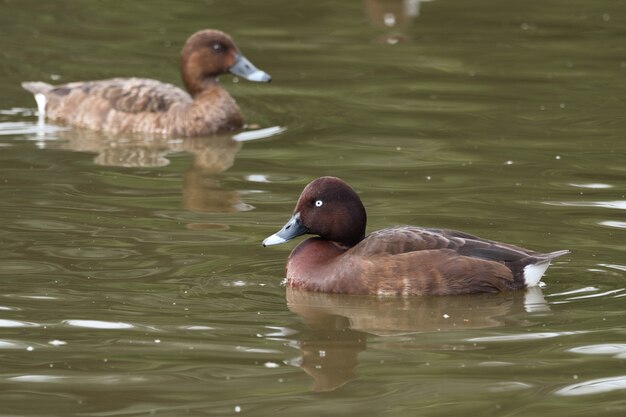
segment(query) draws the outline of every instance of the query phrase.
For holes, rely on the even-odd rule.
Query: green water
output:
[[[626,53],[624,4],[619,1],[405,1],[187,1],[3,1],[0,10],[0,416],[296,416],[626,416],[626,215]],[[341,176],[359,192],[368,211],[369,231],[398,223],[453,228],[543,251],[571,249],[548,270],[543,289],[487,296],[402,299],[332,296],[287,291],[283,285],[284,263],[294,243],[263,249],[259,243],[286,221],[304,184],[320,175]],[[19,86],[25,80],[64,82],[120,76],[145,76],[179,84],[177,60],[181,45],[191,32],[207,27],[229,31],[247,57],[275,80],[268,86],[223,77],[222,83],[238,101],[251,130],[269,129],[255,138],[168,140],[120,138],[37,122],[34,99]]]

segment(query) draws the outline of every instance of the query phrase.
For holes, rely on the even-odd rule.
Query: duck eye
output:
[[[315,202],[315,206],[317,207],[321,207],[323,205],[323,201],[321,200],[316,200]]]
[[[226,49],[224,45],[218,42],[216,42],[211,45],[212,49],[216,52],[222,52]]]

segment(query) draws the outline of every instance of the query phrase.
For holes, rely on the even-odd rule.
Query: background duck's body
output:
[[[42,82],[24,82],[23,87],[35,95],[40,114],[44,114],[49,119],[59,123],[115,133],[142,133],[171,136],[202,136],[240,129],[243,125],[243,118],[235,101],[217,82],[217,76],[230,71],[249,80],[267,82],[272,79],[269,75],[255,68],[238,50],[231,38],[222,32],[213,30],[205,30],[196,33],[188,39],[182,51],[180,62],[181,74],[188,92],[170,84],[151,79],[135,78],[118,78],[96,81],[76,82],[55,86]]]

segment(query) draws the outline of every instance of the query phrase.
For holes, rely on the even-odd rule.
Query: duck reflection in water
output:
[[[523,291],[474,295],[406,297],[390,297],[360,296],[311,292],[288,287],[286,293],[288,309],[304,318],[309,329],[301,334],[297,344],[303,355],[290,363],[300,367],[313,378],[313,391],[332,391],[357,378],[358,354],[366,349],[368,336],[386,337],[433,332],[448,332],[490,328],[525,324],[524,313],[545,313],[550,311],[539,287],[533,287]],[[445,345],[424,344],[411,344],[411,349],[438,350],[447,350]],[[462,343],[462,339],[455,339],[455,343]]]
[[[185,171],[182,194],[182,204],[185,209],[196,212],[231,212],[251,210],[253,207],[242,202],[238,191],[221,189],[218,174],[228,169],[233,165],[237,152],[241,149],[242,143],[231,136],[194,137],[178,139],[170,139],[159,137],[139,137],[114,135],[92,130],[76,128],[58,133],[60,141],[55,141],[52,147],[80,152],[93,152],[97,154],[93,162],[102,166],[140,168],[162,167],[169,164],[168,154],[186,152],[193,156],[192,165]]]
[[[367,17],[374,26],[387,29],[391,31],[378,40],[385,43],[394,44],[405,40],[408,38],[401,32],[407,27],[420,15],[420,3],[424,1],[431,1],[429,0],[364,0],[364,7]]]

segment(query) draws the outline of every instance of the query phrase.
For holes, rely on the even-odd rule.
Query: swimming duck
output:
[[[485,239],[459,231],[408,226],[397,226],[376,231],[365,237],[366,211],[357,193],[341,179],[333,177],[321,177],[308,184],[300,195],[291,218],[281,230],[265,239],[262,246],[279,244],[304,234],[319,235],[302,242],[292,251],[287,262],[287,286],[320,292],[371,295],[441,295],[506,291],[536,286],[552,260],[570,252],[562,250],[544,254],[512,245]]]
[[[218,30],[202,30],[190,36],[183,47],[180,59],[180,70],[187,92],[173,85],[150,79],[136,78],[117,78],[95,81],[75,82],[55,86],[42,82],[24,82],[22,86],[35,95],[40,114],[45,114],[49,119],[60,123],[116,133],[143,133],[170,136],[193,136],[210,135],[240,129],[243,125],[243,119],[235,100],[218,83],[217,76],[229,72],[251,81],[268,82],[272,80],[268,74],[258,69],[240,53],[230,36]]]

